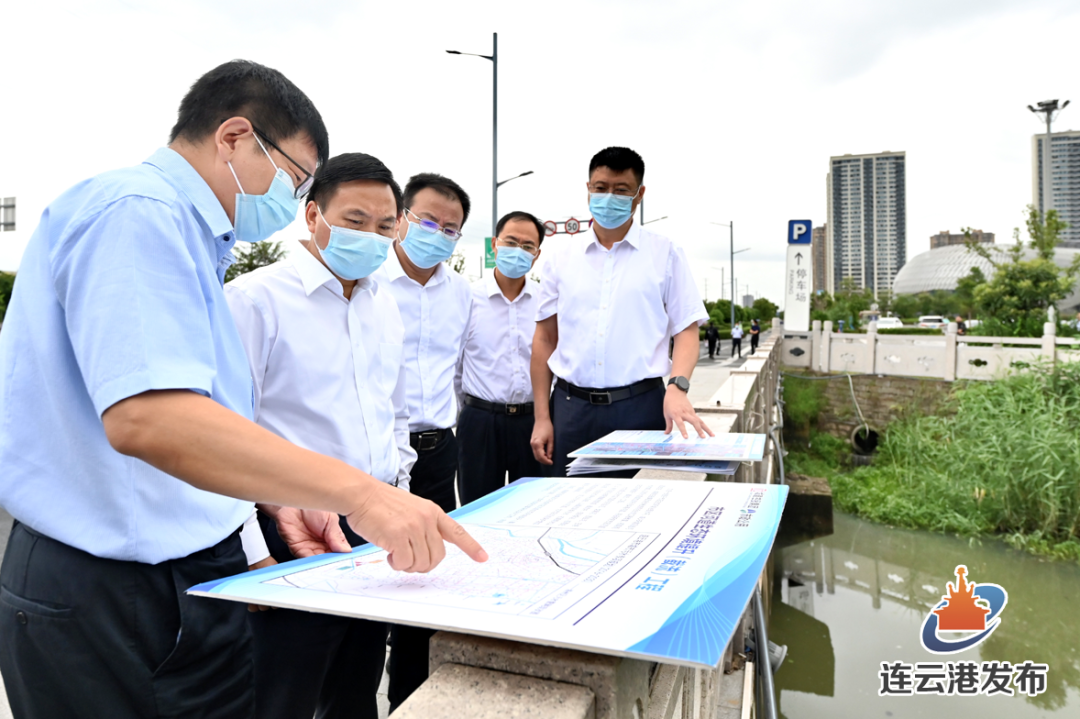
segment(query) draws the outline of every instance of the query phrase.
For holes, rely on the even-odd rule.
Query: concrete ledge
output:
[[[542,717],[546,719],[595,719],[595,699],[593,691],[585,687],[473,667],[444,663],[423,685],[406,700],[392,716],[396,719],[435,719],[443,717],[469,717],[473,719],[516,719],[520,717]]]
[[[434,673],[442,664],[458,664],[588,687],[595,696],[596,706],[595,719],[612,719],[632,716],[635,704],[643,708],[648,704],[650,677],[654,663],[532,644],[442,631],[435,634],[430,641],[429,670]]]

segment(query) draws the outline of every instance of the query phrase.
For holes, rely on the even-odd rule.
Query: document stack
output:
[[[614,432],[568,455],[575,459],[568,465],[567,474],[573,476],[620,470],[659,469],[723,475],[733,475],[741,462],[762,461],[766,437],[761,434],[728,433],[702,438],[691,432],[691,436],[685,439],[677,432],[619,430]]]

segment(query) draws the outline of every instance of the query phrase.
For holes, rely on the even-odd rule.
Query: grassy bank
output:
[[[882,523],[969,535],[997,534],[1016,547],[1039,553],[1080,561],[1080,364],[1064,364],[1054,370],[1038,369],[993,382],[970,382],[956,389],[955,414],[948,417],[918,416],[897,422],[886,429],[874,466],[846,470],[842,461],[848,451],[844,442],[826,435],[813,434],[807,446],[792,445],[788,471],[829,477],[837,508]]]

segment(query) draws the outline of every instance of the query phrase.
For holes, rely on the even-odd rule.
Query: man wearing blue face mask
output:
[[[553,476],[566,476],[567,454],[616,430],[678,430],[686,438],[688,424],[703,437],[712,433],[695,412],[687,396],[689,380],[699,354],[698,327],[708,319],[682,250],[666,237],[642,229],[632,217],[645,192],[643,159],[629,148],[609,147],[591,158],[587,186],[594,223],[588,232],[573,236],[551,251],[544,270],[531,365],[536,414],[531,444],[537,461],[552,468]],[[668,354],[669,337],[674,339],[671,359]],[[671,374],[666,389],[662,378]],[[633,472],[610,475],[632,476]]]
[[[532,389],[529,372],[539,290],[538,283],[526,277],[541,253],[540,247],[545,234],[544,226],[536,217],[526,212],[517,211],[505,215],[497,224],[495,242],[496,266],[492,275],[481,279],[472,285],[473,305],[461,360],[458,364],[456,384],[462,406],[457,429],[459,448],[458,490],[462,504],[476,500],[521,477],[541,475],[541,467],[534,457],[530,446],[533,424]]]
[[[305,448],[332,456],[405,493],[416,452],[410,447],[402,349],[404,330],[395,300],[370,276],[387,259],[402,209],[402,192],[383,163],[368,154],[352,153],[334,157],[320,170],[309,195],[305,216],[311,237],[293,249],[288,259],[237,278],[224,290],[248,357],[254,383],[254,420],[266,429]],[[257,716],[263,719],[378,718],[376,694],[383,672],[387,626],[383,623],[290,610],[253,613]],[[259,525],[248,525],[242,534],[249,563],[253,569],[295,558],[269,515],[260,512]],[[352,547],[365,543],[341,517],[339,526]]]
[[[404,189],[404,213],[398,227],[398,240],[386,262],[373,277],[396,298],[404,326],[404,358],[411,447],[419,454],[411,472],[410,491],[450,512],[456,505],[454,486],[458,453],[453,427],[457,416],[454,377],[471,306],[471,292],[468,281],[445,265],[456,247],[471,206],[467,193],[454,181],[432,172],[412,176]],[[428,677],[428,642],[433,631],[414,627],[394,626],[391,630],[388,695],[392,712]]]
[[[24,253],[0,341],[0,500],[15,519],[0,572],[0,669],[15,718],[254,717],[252,636],[243,605],[187,595],[189,587],[248,569],[239,533],[257,503],[273,518],[294,554],[349,550],[336,518],[346,514],[350,528],[389,550],[392,567],[427,572],[445,556],[444,536],[481,561],[484,552],[442,511],[341,461],[294,445],[252,422],[252,375],[221,285],[236,241],[260,241],[291,222],[315,171],[328,158],[328,138],[321,116],[306,95],[279,72],[252,62],[233,60],[199,78],[182,100],[170,142],[139,166],[115,170],[77,184],[49,204]]]

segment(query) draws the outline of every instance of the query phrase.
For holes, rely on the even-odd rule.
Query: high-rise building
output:
[[[930,237],[931,249],[952,245],[960,245],[965,244],[967,237],[964,233],[952,234],[947,230]],[[970,235],[972,240],[977,243],[993,244],[995,241],[995,237],[994,233],[984,232],[981,230],[971,230]]]
[[[826,289],[826,267],[827,263],[826,240],[826,226],[812,228],[812,291],[816,293]]]
[[[891,291],[893,280],[906,260],[906,153],[885,151],[877,154],[835,156],[831,158],[827,184],[826,289],[834,293],[846,278],[851,278],[857,288],[869,288],[877,297],[881,291]]]
[[[1061,247],[1080,248],[1080,130],[1052,133],[1050,157],[1051,189],[1048,198],[1044,196],[1043,159],[1046,142],[1046,134],[1034,135],[1032,139],[1033,204],[1036,208],[1055,209],[1060,217],[1068,226],[1061,235]]]

